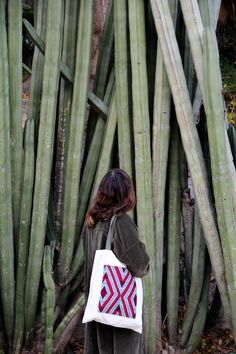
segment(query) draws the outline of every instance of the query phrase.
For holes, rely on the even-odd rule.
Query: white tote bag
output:
[[[94,321],[117,327],[130,329],[142,334],[142,315],[143,293],[142,282],[141,278],[134,277],[123,263],[120,262],[111,250],[111,243],[116,217],[113,216],[111,220],[106,245],[106,249],[96,251],[92,271],[88,300],[82,322],[84,323]]]

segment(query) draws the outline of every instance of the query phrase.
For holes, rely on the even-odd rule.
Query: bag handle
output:
[[[117,217],[116,215],[113,215],[111,219],[109,229],[107,238],[106,243],[105,249],[106,249],[110,250],[111,248],[111,242],[113,237],[115,224]]]

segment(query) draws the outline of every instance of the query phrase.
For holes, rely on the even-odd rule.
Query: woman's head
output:
[[[103,178],[100,184],[96,195],[91,207],[88,212],[86,216],[86,224],[90,227],[92,227],[100,220],[104,221],[110,219],[114,214],[121,215],[134,208],[135,204],[135,197],[133,185],[131,179],[125,171],[121,169],[116,168],[109,171],[106,174]]]

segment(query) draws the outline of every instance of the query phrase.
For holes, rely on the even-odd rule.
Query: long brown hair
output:
[[[121,215],[134,208],[136,200],[133,185],[131,179],[125,171],[121,169],[116,168],[116,169],[109,170],[103,178],[98,188],[98,190],[90,208],[87,213],[86,218],[86,225],[90,227],[94,227],[99,220],[104,221],[110,219],[114,215]]]

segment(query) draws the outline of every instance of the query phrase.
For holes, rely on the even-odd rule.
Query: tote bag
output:
[[[130,329],[142,334],[142,316],[143,294],[142,282],[141,278],[134,277],[123,263],[120,262],[111,250],[111,244],[116,218],[114,215],[111,220],[106,245],[106,249],[96,251],[93,266],[90,284],[89,295],[82,322],[84,323],[94,321],[117,327]]]

